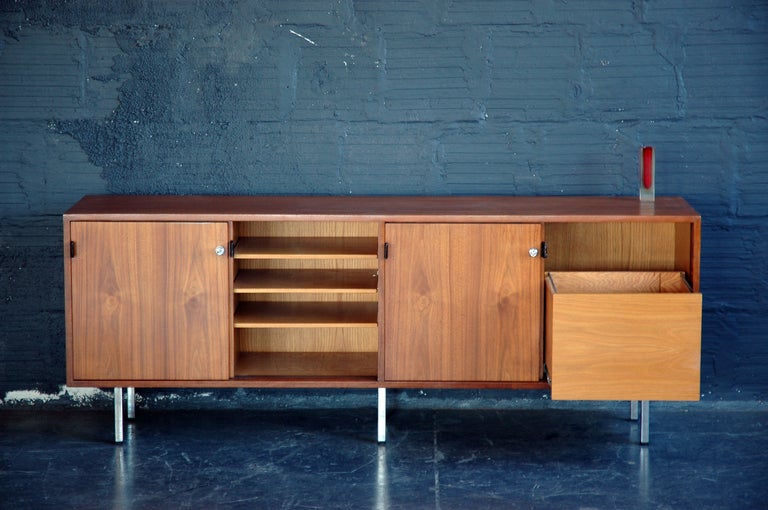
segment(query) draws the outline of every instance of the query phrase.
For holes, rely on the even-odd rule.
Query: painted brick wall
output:
[[[754,1],[696,0],[491,1],[405,0],[159,1],[0,1],[0,315],[0,396],[22,389],[56,394],[65,379],[60,214],[85,193],[322,194],[474,194],[635,195],[638,147],[645,144],[657,147],[657,194],[685,196],[703,215],[702,284],[704,294],[703,393],[707,399],[764,399],[768,393],[768,220],[768,4]]]

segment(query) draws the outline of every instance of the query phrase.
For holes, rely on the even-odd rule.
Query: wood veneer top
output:
[[[580,221],[688,221],[699,220],[699,214],[681,197],[657,197],[655,203],[641,202],[637,197],[533,196],[228,196],[108,195],[91,195],[83,198],[65,213],[65,220],[116,220],[213,221],[305,220],[418,221],[557,222]]]

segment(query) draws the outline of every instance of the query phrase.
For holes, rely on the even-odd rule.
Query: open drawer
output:
[[[545,359],[551,382],[552,398],[566,400],[698,400],[700,388],[701,314],[702,306],[701,294],[692,292],[683,274],[676,272],[549,272],[546,276]]]

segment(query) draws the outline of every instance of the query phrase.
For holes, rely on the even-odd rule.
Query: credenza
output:
[[[701,335],[700,252],[701,216],[682,198],[665,196],[648,203],[632,197],[391,196],[86,196],[64,214],[67,385],[115,388],[115,441],[123,438],[123,389],[128,388],[128,417],[133,415],[134,388],[236,387],[367,388],[378,390],[378,441],[386,440],[386,388],[536,389],[550,391],[553,400],[626,400],[642,423],[640,443],[648,443],[648,401],[699,400]]]

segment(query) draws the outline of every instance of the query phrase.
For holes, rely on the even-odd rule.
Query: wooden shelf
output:
[[[244,269],[239,271],[234,283],[234,293],[377,293],[377,275],[375,270],[272,270]]]
[[[378,367],[378,354],[374,352],[351,353],[343,352],[242,352],[238,354],[235,370],[235,377],[272,377],[303,378],[335,377],[344,378],[367,378],[376,379]]]
[[[234,258],[241,259],[378,259],[378,239],[374,237],[341,237],[337,238],[327,237],[241,237],[236,245]]]
[[[236,328],[315,328],[338,327],[377,327],[377,302],[240,302],[234,317],[234,324]]]

